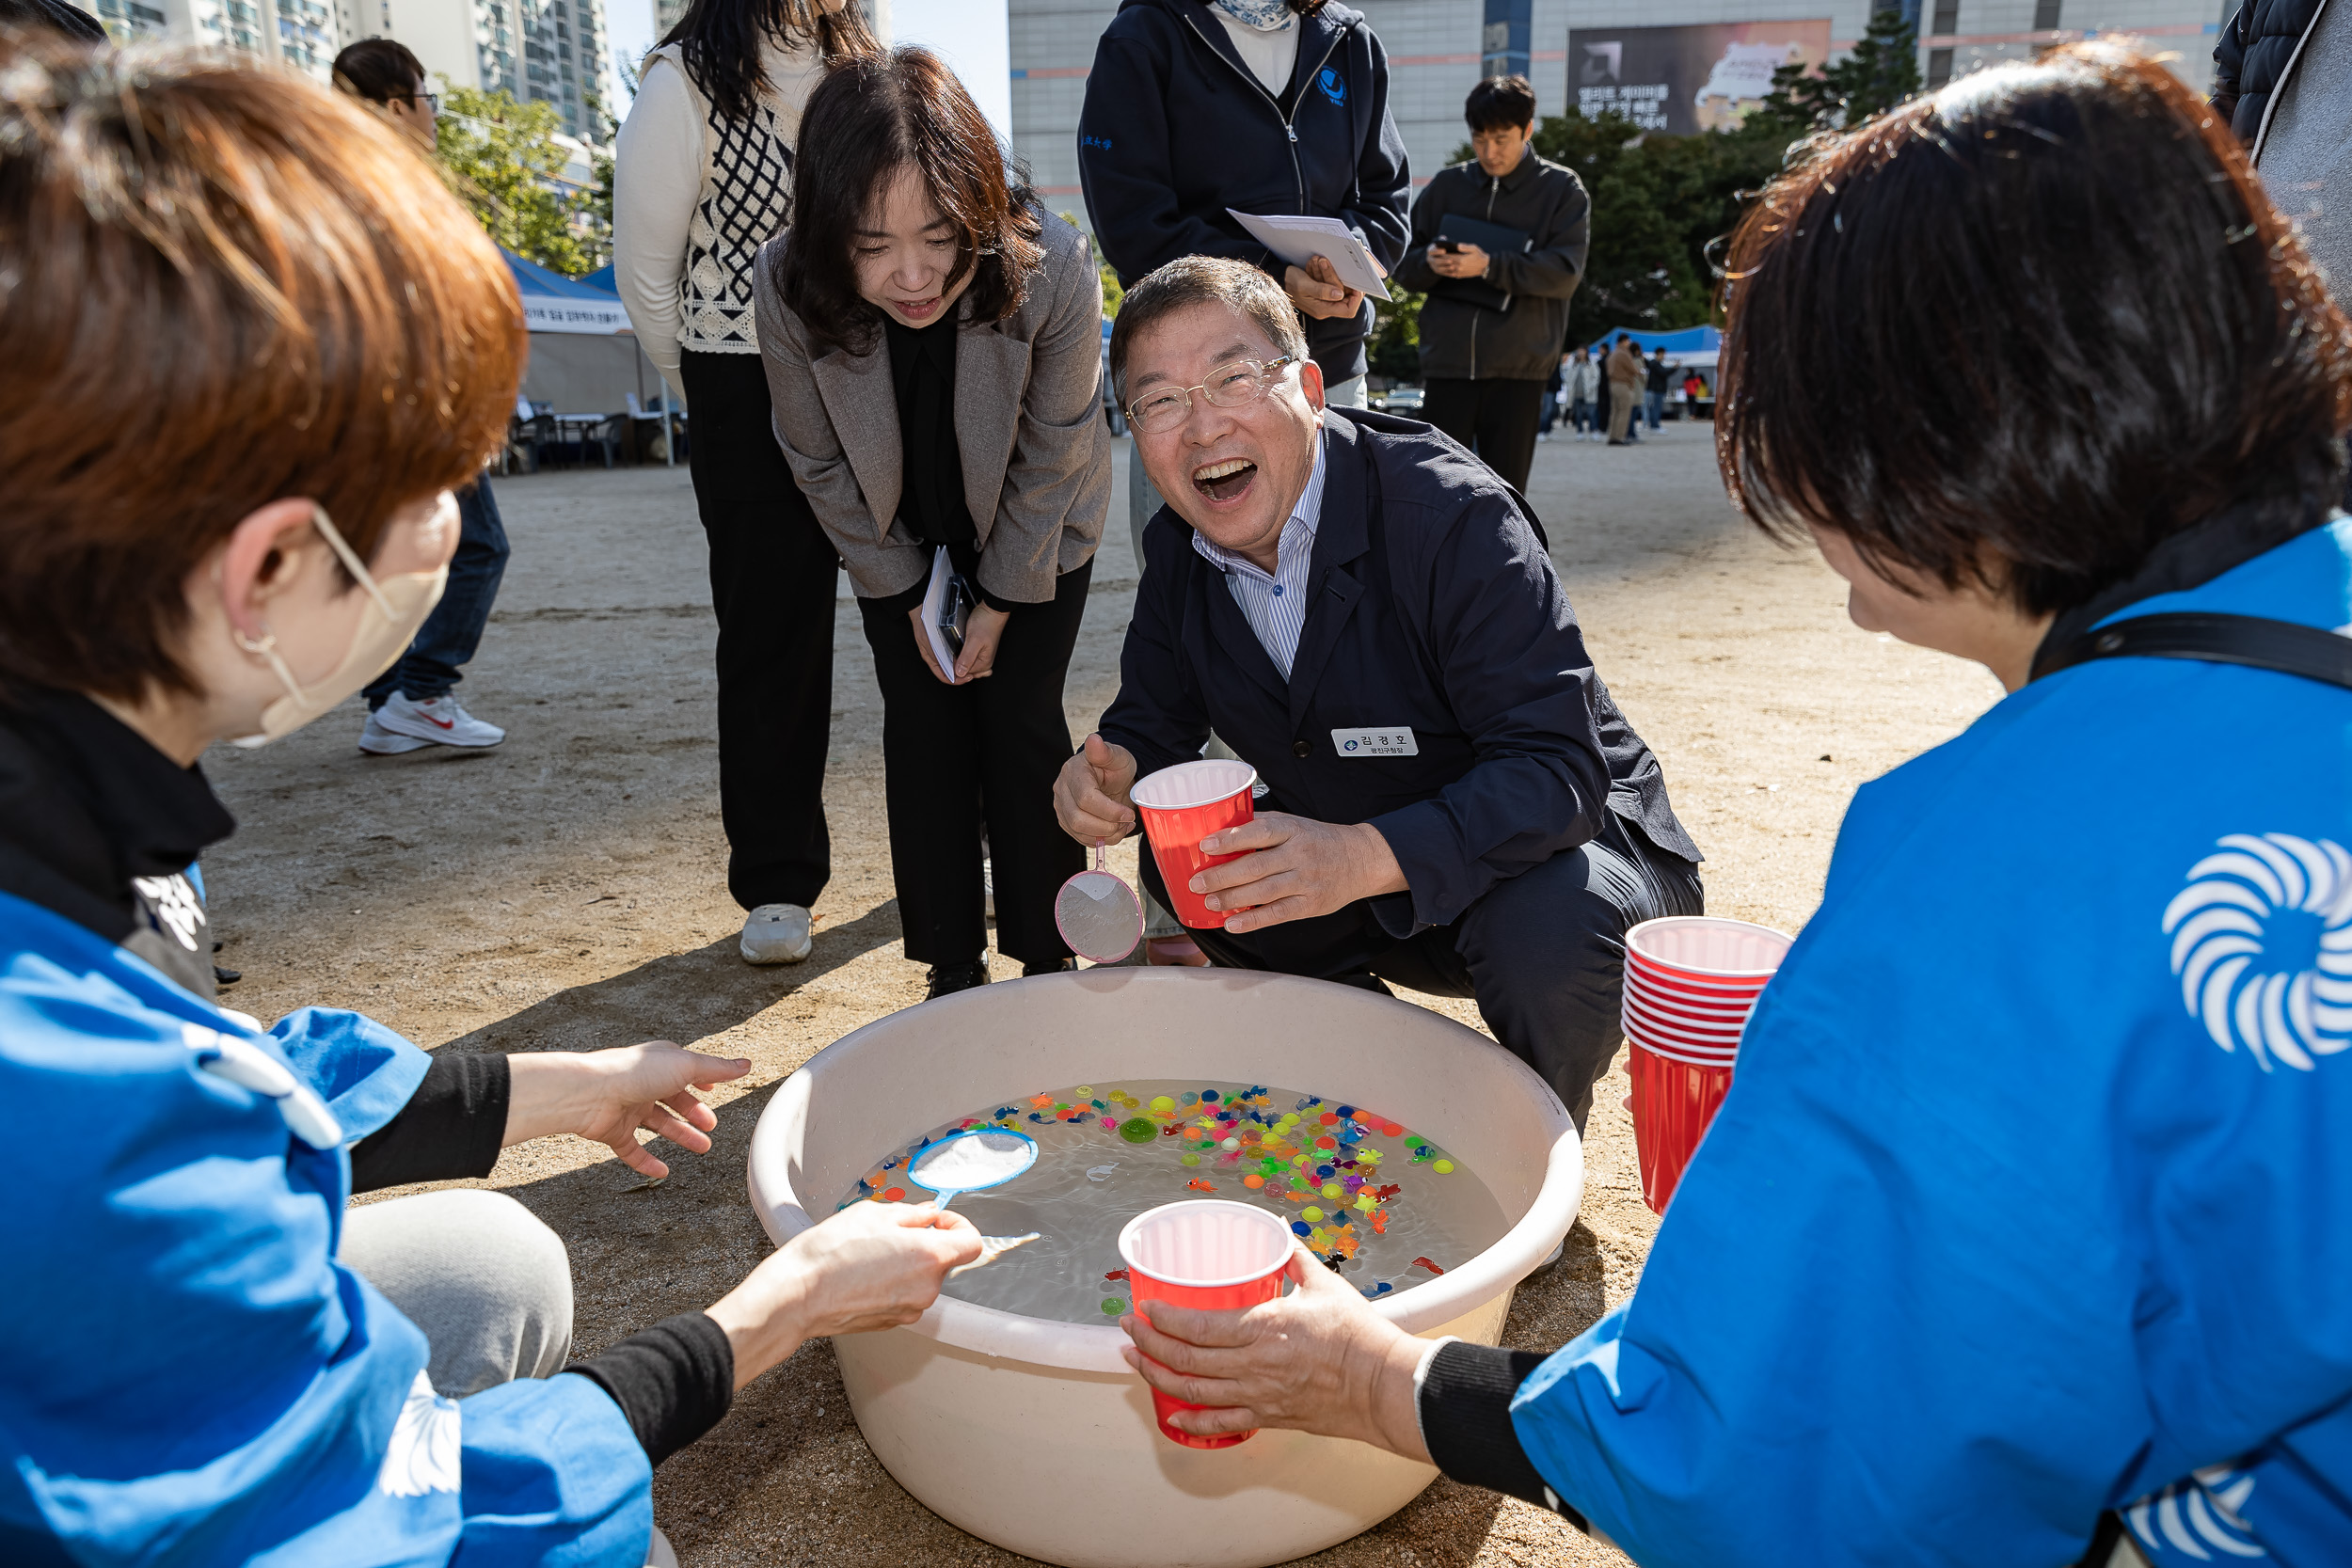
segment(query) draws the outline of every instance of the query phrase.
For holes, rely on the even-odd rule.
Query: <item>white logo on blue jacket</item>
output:
[[[2255,1477],[2230,1465],[2216,1465],[2195,1471],[2192,1478],[2167,1487],[2126,1508],[2123,1516],[2133,1534],[2159,1568],[2185,1559],[2211,1562],[2225,1558],[2262,1558],[2269,1555],[2253,1536],[2240,1513],[2255,1486]]]
[[[2188,885],[2165,911],[2161,928],[2172,938],[2170,958],[2187,1009],[2226,1053],[2242,1043],[2265,1072],[2274,1059],[2299,1070],[2312,1070],[2314,1056],[2337,1053],[2352,1045],[2352,854],[2331,841],[2268,833],[2228,835],[2188,872]]]
[[[377,1487],[394,1497],[419,1497],[430,1492],[454,1493],[460,1489],[462,1447],[461,1436],[462,1414],[458,1404],[437,1395],[423,1370],[419,1371],[405,1399],[378,1475]]]

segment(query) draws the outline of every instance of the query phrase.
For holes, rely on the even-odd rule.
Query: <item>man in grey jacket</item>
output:
[[[1479,454],[1503,480],[1524,490],[1532,459],[1543,389],[1565,345],[1569,300],[1582,275],[1589,236],[1590,198],[1575,172],[1538,157],[1530,143],[1536,101],[1525,76],[1482,80],[1464,103],[1475,158],[1438,171],[1414,203],[1410,244],[1394,275],[1405,287],[1428,294],[1419,320],[1426,420]]]

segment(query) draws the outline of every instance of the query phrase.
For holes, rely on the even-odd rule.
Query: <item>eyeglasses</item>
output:
[[[1135,401],[1127,409],[1131,425],[1138,433],[1152,435],[1166,433],[1183,423],[1190,412],[1192,393],[1199,392],[1213,407],[1246,408],[1262,401],[1285,368],[1299,362],[1299,356],[1285,355],[1267,363],[1247,358],[1225,362],[1210,372],[1203,384],[1189,388],[1158,388]]]
[[[431,112],[437,115],[441,105],[441,98],[437,93],[421,90],[410,95],[410,102],[422,104]]]

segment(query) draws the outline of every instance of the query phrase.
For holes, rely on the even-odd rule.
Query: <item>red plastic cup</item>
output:
[[[1637,1019],[1626,1023],[1624,1032],[1628,1041],[1661,1055],[1706,1064],[1731,1065],[1738,1057],[1737,1044],[1703,1042],[1672,1036],[1642,1024]]]
[[[1202,869],[1238,858],[1238,854],[1206,855],[1199,847],[1205,836],[1252,820],[1252,791],[1257,775],[1248,764],[1227,759],[1203,759],[1165,768],[1137,781],[1130,792],[1159,867],[1172,914],[1186,927],[1221,929],[1230,911],[1213,911],[1190,887],[1191,879]]]
[[[1629,1073],[1633,1088],[1629,1101],[1635,1127],[1638,1159],[1645,1199],[1653,1212],[1662,1215],[1732,1082],[1732,1065],[1706,1065],[1667,1057],[1635,1041],[1629,1053]]]
[[[1118,1247],[1128,1270],[1130,1290],[1138,1311],[1147,1299],[1207,1310],[1243,1309],[1280,1296],[1294,1234],[1277,1214],[1248,1205],[1216,1199],[1176,1202],[1151,1210],[1129,1221],[1118,1236]],[[1159,1431],[1171,1441],[1189,1448],[1210,1449],[1232,1447],[1254,1435],[1257,1429],[1211,1436],[1188,1434],[1169,1425],[1169,1418],[1178,1412],[1211,1408],[1181,1402],[1154,1388],[1151,1391]]]
[[[1726,1031],[1735,1035],[1740,1031],[1754,1009],[1754,997],[1733,1005],[1702,1004],[1644,987],[1636,976],[1629,974],[1624,993],[1626,1003],[1662,1022],[1704,1032]]]
[[[1624,942],[1629,958],[1661,979],[1691,981],[1720,988],[1741,981],[1753,982],[1759,989],[1777,968],[1794,940],[1786,934],[1753,923],[1707,916],[1661,918],[1637,924],[1628,930]]]

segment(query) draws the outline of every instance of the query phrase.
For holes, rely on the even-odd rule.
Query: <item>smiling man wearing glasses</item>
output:
[[[1475,999],[1497,1037],[1549,1081],[1581,1125],[1617,1043],[1623,931],[1644,918],[1702,912],[1698,850],[1673,814],[1658,765],[1595,674],[1565,594],[1521,499],[1461,447],[1425,424],[1327,406],[1292,304],[1264,273],[1232,260],[1193,257],[1161,267],[1126,294],[1114,328],[1109,361],[1150,478],[1168,504],[1152,519],[1118,698],[1055,785],[1060,824],[1080,841],[1117,840],[1137,826],[1128,792],[1136,777],[1198,756],[1213,727],[1267,786],[1252,822],[1203,841],[1208,853],[1240,853],[1193,880],[1227,924],[1192,934],[1215,964]],[[1147,853],[1142,875],[1155,896],[1167,895]]]

